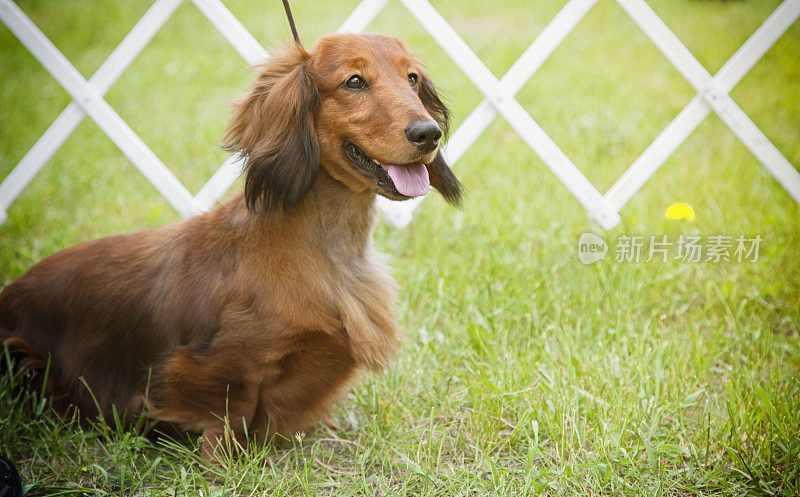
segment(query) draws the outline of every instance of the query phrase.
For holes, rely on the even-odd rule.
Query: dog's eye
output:
[[[414,73],[410,73],[408,76],[408,80],[410,84],[414,87],[416,87],[418,83],[418,75]]]
[[[357,75],[352,75],[344,82],[344,86],[350,89],[362,89],[366,87],[366,82],[361,76]]]

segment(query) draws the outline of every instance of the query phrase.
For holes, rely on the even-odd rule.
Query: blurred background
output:
[[[408,331],[405,347],[392,373],[367,380],[342,407],[343,418],[351,413],[381,422],[367,427],[343,423],[344,435],[365,443],[380,436],[424,472],[439,476],[447,463],[477,477],[469,485],[512,485],[519,472],[536,474],[576,493],[582,484],[681,491],[759,487],[797,491],[800,371],[800,207],[712,112],[621,211],[622,223],[607,234],[590,224],[583,208],[500,116],[453,168],[468,190],[463,209],[452,209],[435,193],[422,204],[408,228],[377,227],[376,244],[391,255],[401,289],[402,325]],[[696,93],[613,0],[600,0],[518,94],[518,101],[603,194]],[[251,78],[244,61],[190,2],[186,0],[104,98],[194,194],[228,156],[219,146],[232,101],[242,94]],[[100,236],[155,227],[180,219],[176,212],[88,117],[7,212],[9,218],[0,228],[0,284],[6,285],[43,257],[75,243]],[[0,179],[5,177],[71,99],[4,26],[0,26]],[[19,0],[19,5],[87,79],[151,5],[141,0]],[[431,2],[499,79],[564,5],[563,0],[435,0]],[[731,92],[731,96],[793,165],[800,165],[800,23],[796,22]],[[779,4],[777,0],[647,0],[655,11],[712,76]],[[589,267],[577,260],[577,238],[589,230],[610,242],[623,235],[762,236],[760,259],[755,263],[615,262],[611,256]],[[418,52],[454,114],[454,131],[483,97],[399,2],[392,1],[367,30],[401,36]],[[269,51],[291,39],[280,1],[226,0],[225,5]],[[292,0],[299,35],[308,47],[319,36],[335,31],[358,3],[353,0]],[[373,462],[386,486],[434,485],[390,454]],[[678,201],[694,207],[694,221],[667,220],[665,210]],[[444,452],[414,445],[422,437],[444,437]],[[329,463],[344,471],[356,463],[345,458]],[[733,441],[732,427],[746,434]],[[768,413],[778,413],[767,430]]]
[[[518,95],[518,100],[602,194],[696,93],[614,1],[600,0]],[[107,94],[106,99],[193,194],[227,157],[218,145],[228,116],[228,103],[242,94],[250,78],[244,61],[188,0],[183,4]],[[10,220],[0,228],[3,239],[0,274],[15,275],[27,265],[8,251],[18,251],[25,260],[46,255],[33,241],[62,245],[117,231],[141,228],[177,219],[175,212],[88,117],[9,211]],[[726,225],[774,219],[784,227],[797,223],[797,206],[713,113],[621,212],[628,225],[661,219],[666,203],[687,200],[701,213],[698,223],[712,216]],[[525,222],[535,227],[584,216],[580,206],[500,117],[456,166],[473,195],[464,212],[467,216],[477,204],[494,212],[511,204],[544,201],[534,209],[525,209]],[[5,177],[71,99],[5,27],[0,27],[0,123],[0,177]],[[22,1],[18,4],[88,79],[149,6],[149,1]],[[800,28],[795,24],[730,94],[793,165],[800,162],[800,62],[797,56]],[[500,78],[558,11],[564,1],[502,1],[490,2],[434,1],[435,6],[496,76]],[[652,7],[712,75],[777,6],[776,0],[708,1],[699,0],[651,1]],[[402,36],[419,52],[453,111],[455,129],[483,97],[398,1],[390,4],[367,29]],[[280,2],[232,0],[225,3],[257,40],[271,50],[291,39]],[[338,27],[356,5],[356,1],[298,2],[292,2],[302,38],[307,45]]]

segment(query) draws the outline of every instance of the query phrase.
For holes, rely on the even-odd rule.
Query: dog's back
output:
[[[148,326],[149,314],[144,307],[148,301],[148,290],[143,284],[159,266],[151,261],[132,262],[131,257],[142,257],[141,246],[150,235],[142,233],[98,239],[63,250],[41,261],[0,293],[0,332],[19,366],[28,369],[41,369],[50,360],[50,392],[58,402],[60,397],[87,413],[95,411],[94,401],[79,377],[89,384],[100,406],[129,406],[132,391],[139,390],[142,378],[132,373],[141,369],[139,350],[158,351],[165,344],[154,342],[152,334],[140,333],[140,328]]]
[[[219,282],[208,273],[220,273],[229,254],[217,252],[216,260],[197,261],[186,239],[190,233],[201,230],[202,217],[151,231],[107,237],[74,246],[56,253],[38,263],[0,293],[0,336],[18,367],[30,370],[43,369],[50,360],[48,389],[60,411],[73,404],[86,414],[97,414],[97,406],[108,421],[112,419],[112,405],[130,415],[140,409],[148,380],[149,370],[177,345],[187,345],[207,339],[215,332],[214,305],[201,305],[204,300],[214,301],[209,282]],[[209,238],[213,233],[205,232],[206,243],[213,243]]]

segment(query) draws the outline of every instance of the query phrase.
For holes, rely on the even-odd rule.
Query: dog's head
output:
[[[449,112],[438,96],[432,82],[415,56],[401,39],[381,35],[333,35],[321,39],[309,52],[295,45],[256,68],[258,75],[248,95],[238,102],[226,136],[226,147],[248,156],[244,198],[250,208],[263,207],[268,211],[277,208],[289,209],[298,204],[313,186],[320,165],[333,177],[357,192],[371,191],[394,200],[402,200],[426,194],[432,185],[451,203],[459,205],[462,188],[441,154],[441,142],[448,130]]]

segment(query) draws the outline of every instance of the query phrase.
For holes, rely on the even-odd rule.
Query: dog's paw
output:
[[[322,425],[331,430],[336,431],[340,431],[341,429],[339,425],[330,417],[326,417],[321,423]]]

